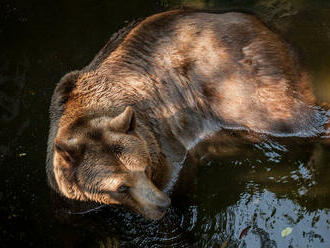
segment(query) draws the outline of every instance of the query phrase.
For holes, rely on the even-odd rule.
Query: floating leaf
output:
[[[240,239],[241,239],[245,236],[246,236],[248,232],[251,227],[249,226],[247,227],[241,231],[239,238]]]
[[[287,227],[281,231],[281,235],[283,238],[287,236],[292,232],[292,228],[291,227]]]

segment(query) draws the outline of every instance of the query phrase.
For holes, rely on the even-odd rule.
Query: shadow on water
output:
[[[122,208],[104,207],[87,213],[69,214],[83,212],[96,206],[67,202],[55,195],[47,185],[44,167],[48,129],[48,106],[53,89],[59,78],[67,72],[85,66],[105,43],[111,34],[131,21],[168,8],[190,5],[202,8],[234,8],[252,10],[258,14],[304,55],[304,61],[313,74],[316,94],[320,100],[330,102],[329,65],[330,4],[325,1],[278,0],[240,1],[201,0],[135,1],[4,1],[0,2],[0,127],[0,247],[11,247],[16,244],[28,247],[251,247],[330,247],[330,169],[329,144],[322,144],[317,141],[285,139],[267,140],[261,143],[244,143],[230,134],[219,134],[201,143],[190,152],[173,194],[173,205],[163,220],[150,222]],[[292,231],[286,236],[280,234],[284,229]]]

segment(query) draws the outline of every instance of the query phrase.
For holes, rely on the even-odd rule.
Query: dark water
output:
[[[80,68],[87,64],[112,34],[131,20],[174,7],[186,5],[202,8],[233,8],[251,10],[260,15],[269,25],[275,29],[301,53],[314,78],[315,92],[320,101],[330,102],[330,2],[319,0],[297,0],[293,1],[279,0],[240,1],[236,0],[174,1],[109,1],[62,1],[36,0],[24,1],[2,0],[0,4],[0,200],[0,247],[13,247],[17,244],[23,247],[248,247],[330,247],[330,145],[316,140],[301,140],[297,139],[267,140],[260,144],[241,144],[229,136],[211,139],[196,147],[188,157],[183,171],[172,197],[173,205],[164,219],[160,221],[150,222],[121,208],[107,207],[83,214],[71,214],[67,213],[85,211],[92,207],[66,203],[53,194],[47,185],[44,166],[48,128],[48,107],[51,94],[60,77],[69,71]],[[283,238],[281,232],[286,229],[292,232]]]

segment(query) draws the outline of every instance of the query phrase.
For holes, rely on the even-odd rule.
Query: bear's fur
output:
[[[315,106],[315,99],[312,93],[310,79],[287,44],[252,15],[232,12],[222,14],[178,10],[158,14],[147,18],[139,23],[133,23],[114,36],[88,66],[79,71],[70,72],[61,79],[53,94],[50,110],[51,120],[46,168],[50,185],[57,191],[68,198],[85,201],[94,201],[106,204],[122,204],[152,219],[161,219],[171,200],[162,191],[168,192],[173,185],[187,150],[208,134],[221,129],[240,130],[277,136],[316,136],[323,132],[327,120],[322,109]]]

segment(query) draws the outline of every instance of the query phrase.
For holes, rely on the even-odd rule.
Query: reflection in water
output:
[[[277,152],[286,152],[287,150],[285,147],[275,142],[261,142],[263,143],[255,144],[255,147],[261,150],[268,159],[270,161],[279,163],[281,158],[281,155]]]
[[[326,247],[330,244],[328,238],[329,234],[327,229],[330,223],[326,223],[326,218],[320,218],[320,216],[329,217],[329,212],[322,210],[314,213],[310,213],[292,201],[287,199],[279,199],[271,192],[265,190],[259,194],[251,195],[246,193],[242,195],[238,203],[227,208],[226,210],[215,215],[206,215],[205,222],[200,223],[195,229],[202,231],[204,236],[207,237],[205,241],[198,241],[198,247],[214,247],[215,244],[221,244],[226,238],[230,240],[229,244],[235,244],[239,247],[290,247],[305,247],[306,244],[312,244],[316,247]],[[281,238],[281,231],[287,227],[291,227],[294,231],[285,238]],[[247,227],[251,227],[245,236],[239,239],[240,233]],[[311,240],[307,233],[315,233],[317,238]],[[318,218],[317,227],[315,225],[315,218]],[[199,212],[200,210],[194,210]]]
[[[230,158],[216,157],[211,153],[212,159],[206,154],[201,157],[200,150],[213,150],[205,147],[198,147],[194,150],[203,162],[198,165],[201,167],[192,198],[198,202],[197,206],[190,208],[191,214],[186,215],[189,220],[195,220],[194,224],[187,221],[186,228],[199,236],[199,240],[195,244],[199,247],[216,247],[222,243],[229,240],[227,247],[304,247],[308,244],[314,247],[328,247],[330,243],[330,213],[328,209],[313,210],[322,206],[329,208],[329,192],[323,188],[320,184],[329,174],[328,162],[330,157],[327,153],[329,146],[323,146],[319,144],[312,144],[306,141],[286,142],[269,141],[250,145],[258,149],[250,156],[242,150]],[[291,227],[293,232],[285,238],[281,237],[281,231],[287,227]],[[242,237],[241,233],[248,227],[247,234]],[[321,176],[318,172],[326,173]],[[206,141],[207,146],[211,145]]]

